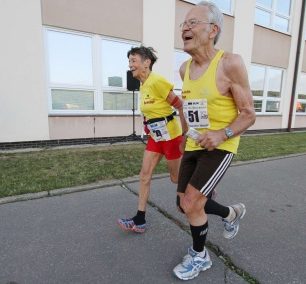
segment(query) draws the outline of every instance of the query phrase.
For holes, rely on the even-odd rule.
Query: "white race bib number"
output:
[[[192,99],[190,100],[185,100],[184,103],[183,107],[185,119],[187,120],[189,126],[193,128],[209,128],[210,126],[207,107],[207,100],[205,99]]]
[[[170,140],[170,136],[167,128],[166,121],[161,121],[157,122],[151,123],[147,125],[149,130],[150,130],[151,137],[153,138],[155,142],[162,141],[166,141]]]

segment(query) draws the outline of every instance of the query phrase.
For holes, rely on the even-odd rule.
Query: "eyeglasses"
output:
[[[201,23],[208,24],[213,24],[213,23],[205,21],[203,21],[196,19],[189,19],[191,20],[185,21],[178,26],[182,29],[183,29],[186,24],[188,28],[193,28],[197,25]]]

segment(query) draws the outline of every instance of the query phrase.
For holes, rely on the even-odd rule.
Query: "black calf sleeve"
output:
[[[223,218],[225,218],[229,215],[229,211],[230,212],[228,207],[222,205],[211,199],[208,199],[205,205],[204,209],[206,213],[206,214],[210,214],[217,215]]]
[[[208,223],[207,221],[204,225],[200,226],[194,226],[190,225],[190,228],[193,241],[193,249],[197,252],[202,252],[204,249],[207,234],[208,230]]]

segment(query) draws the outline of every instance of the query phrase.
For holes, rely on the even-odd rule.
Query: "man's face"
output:
[[[210,42],[212,38],[211,33],[213,29],[213,24],[210,23],[208,17],[208,11],[207,7],[196,6],[190,10],[187,14],[185,18],[184,23],[182,27],[182,37],[184,44],[184,51],[190,53],[206,45]]]

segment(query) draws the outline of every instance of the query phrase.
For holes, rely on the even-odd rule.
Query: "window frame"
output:
[[[112,42],[125,43],[134,46],[140,46],[140,42],[115,38],[94,34],[49,26],[44,25],[43,28],[44,43],[45,59],[45,69],[46,91],[48,98],[48,112],[50,116],[63,116],[80,115],[78,116],[87,115],[132,115],[132,109],[128,110],[103,110],[103,92],[112,92],[117,93],[132,94],[132,91],[128,91],[126,87],[103,86],[103,72],[102,51],[102,40],[107,40]],[[92,85],[85,85],[53,83],[50,80],[50,71],[48,40],[48,32],[50,31],[64,33],[71,35],[85,36],[91,38],[92,64]],[[94,108],[93,110],[71,110],[73,109],[58,110],[52,109],[52,89],[75,90],[81,90],[94,92],[94,96],[93,100]],[[135,94],[137,102],[135,105],[135,114],[140,115],[140,100],[139,91],[135,91]],[[128,60],[126,57],[126,72],[128,69]]]
[[[292,17],[293,5],[294,0],[290,0],[290,9],[289,16],[282,14],[276,11],[276,1],[280,1],[278,0],[272,0],[272,8],[270,9],[262,5],[257,3],[257,0],[255,3],[255,9],[254,13],[256,14],[256,10],[258,9],[265,12],[269,13],[271,16],[271,20],[269,25],[267,26],[263,25],[259,23],[256,23],[256,19],[254,16],[254,22],[256,25],[271,29],[276,31],[279,32],[290,35],[292,30]],[[288,20],[288,31],[286,31],[280,30],[275,27],[275,18],[278,17]]]
[[[262,105],[261,112],[256,112],[256,115],[265,115],[265,116],[269,115],[277,116],[282,115],[283,109],[282,111],[283,105],[283,94],[285,83],[286,74],[286,70],[282,68],[278,67],[259,64],[255,63],[251,63],[250,69],[253,66],[260,66],[258,67],[264,68],[264,74],[265,72],[264,78],[263,91],[263,95],[261,96],[254,96],[252,92],[253,102],[254,101],[262,101]],[[280,97],[268,97],[269,79],[269,74],[268,70],[271,69],[282,70],[282,75],[280,87]],[[279,110],[278,112],[267,112],[266,110],[267,102],[271,102],[278,102],[280,103]],[[252,87],[250,83],[251,91],[252,91]]]

